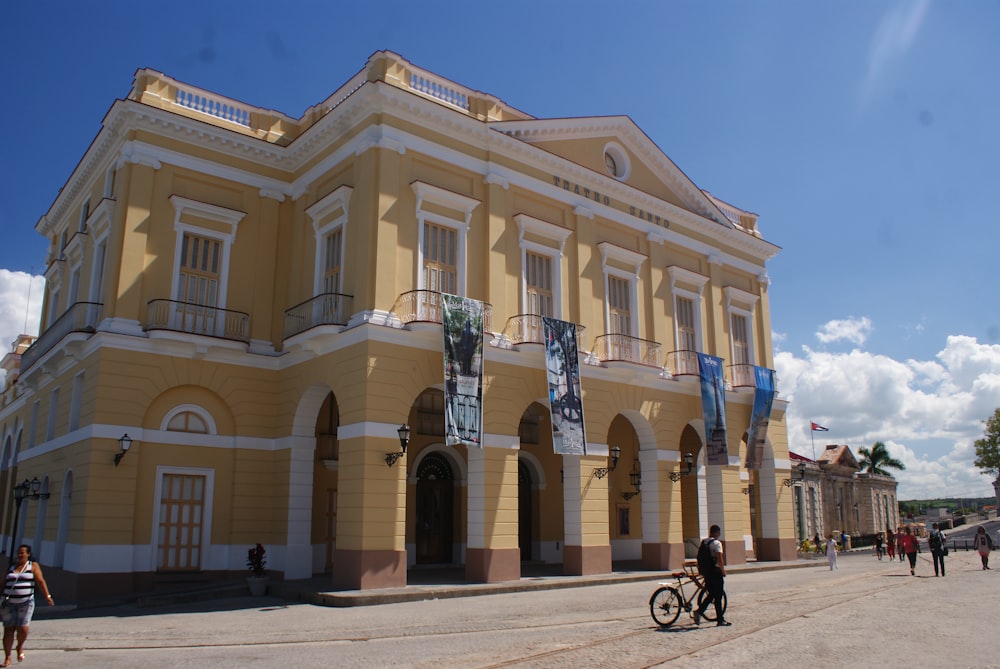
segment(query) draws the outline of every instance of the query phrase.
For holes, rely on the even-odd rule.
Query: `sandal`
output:
[[[10,657],[7,657],[4,662],[0,665],[0,667],[10,667],[11,665],[11,661]]]
[[[17,659],[18,657],[18,663],[23,662],[25,657],[24,652],[18,652]]]

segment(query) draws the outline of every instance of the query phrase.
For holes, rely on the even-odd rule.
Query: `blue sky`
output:
[[[770,264],[772,321],[780,393],[790,401],[788,424],[791,449],[811,457],[810,419],[831,428],[816,440],[865,447],[880,439],[908,466],[899,476],[901,497],[993,494],[989,481],[972,467],[972,445],[1000,400],[1000,326],[994,258],[1000,237],[995,199],[1000,163],[1000,4],[992,0],[816,3],[792,1],[506,2],[210,2],[15,2],[0,25],[0,124],[6,135],[0,146],[0,341],[7,342],[36,319],[42,290],[36,279],[26,308],[29,277],[44,270],[45,241],[33,231],[89,145],[114,99],[127,96],[135,70],[148,66],[192,85],[294,116],[327,97],[380,48],[398,52],[418,66],[494,95],[538,118],[627,114],[702,189],[759,215],[764,236],[784,249]]]

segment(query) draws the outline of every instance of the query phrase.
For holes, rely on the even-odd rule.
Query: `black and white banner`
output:
[[[755,379],[755,393],[750,425],[748,429],[746,458],[745,465],[747,470],[759,469],[763,458],[770,416],[775,395],[774,370],[754,365]]]
[[[483,349],[483,302],[467,298],[442,293],[442,317],[444,341],[445,409],[445,440],[448,445],[464,444],[482,446],[482,371]]]
[[[728,465],[728,450],[726,438],[725,403],[722,362],[721,358],[698,352],[699,370],[707,452],[706,465]]]
[[[545,352],[553,435],[553,447],[556,454],[586,455],[586,441],[584,427],[576,328],[575,324],[543,316],[545,344]]]

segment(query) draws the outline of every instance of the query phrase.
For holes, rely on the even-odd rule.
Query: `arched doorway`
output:
[[[339,442],[338,438],[339,416],[339,408],[333,392],[328,392],[316,416],[315,435],[316,443],[312,476],[313,480],[312,499],[311,546],[322,546],[322,561],[312,565],[312,572],[332,573],[336,543],[336,534],[338,499]]]
[[[533,494],[533,484],[530,469],[523,460],[518,460],[518,492],[519,502],[518,511],[520,560],[529,561],[533,559],[532,546],[534,535],[532,498]]]
[[[420,462],[417,473],[415,506],[416,520],[416,564],[435,564],[450,563],[454,560],[452,554],[454,511],[454,472],[446,457],[440,453],[428,453]]]

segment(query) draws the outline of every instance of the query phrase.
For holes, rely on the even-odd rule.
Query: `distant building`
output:
[[[845,532],[852,536],[874,535],[900,526],[897,493],[897,481],[892,477],[863,472],[850,448],[845,445],[827,445],[818,459],[814,461],[794,453],[790,454],[793,472],[797,469],[803,478],[796,482],[793,503],[797,537],[812,539],[817,532],[823,538],[827,532]]]

